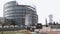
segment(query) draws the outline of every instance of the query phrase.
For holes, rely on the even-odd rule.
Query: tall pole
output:
[[[46,23],[47,26],[47,19],[45,19]]]

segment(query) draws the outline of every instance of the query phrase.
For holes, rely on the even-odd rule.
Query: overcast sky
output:
[[[20,4],[22,4],[33,5],[36,9],[38,16],[39,20],[38,18],[39,21],[37,22],[42,23],[44,24],[45,22],[45,18],[49,19],[48,18],[48,15],[51,14],[53,15],[53,21],[57,21],[56,22],[58,21],[60,24],[60,0],[15,0]],[[11,1],[13,0],[0,0],[0,16],[3,17],[3,7],[4,3]]]

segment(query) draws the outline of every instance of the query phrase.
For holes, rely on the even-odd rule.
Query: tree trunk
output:
[[[2,34],[3,34],[3,29],[4,25],[2,25]]]

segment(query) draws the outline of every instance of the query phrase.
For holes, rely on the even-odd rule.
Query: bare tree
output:
[[[13,19],[11,25],[15,26],[14,27],[14,29],[16,24],[14,20]]]
[[[10,25],[12,22],[10,19],[6,19],[4,25]]]

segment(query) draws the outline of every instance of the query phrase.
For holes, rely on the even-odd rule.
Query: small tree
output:
[[[0,20],[0,25],[2,25],[2,22]]]
[[[36,29],[40,29],[38,30],[42,29],[42,25],[43,24],[39,23],[36,25]]]
[[[4,25],[11,25],[11,19],[5,19],[5,21]]]
[[[3,33],[4,22],[1,22],[0,20],[0,24],[2,25],[2,32],[0,33],[4,34]]]
[[[13,19],[11,25],[15,26],[14,27],[14,29],[16,24],[14,20]]]

